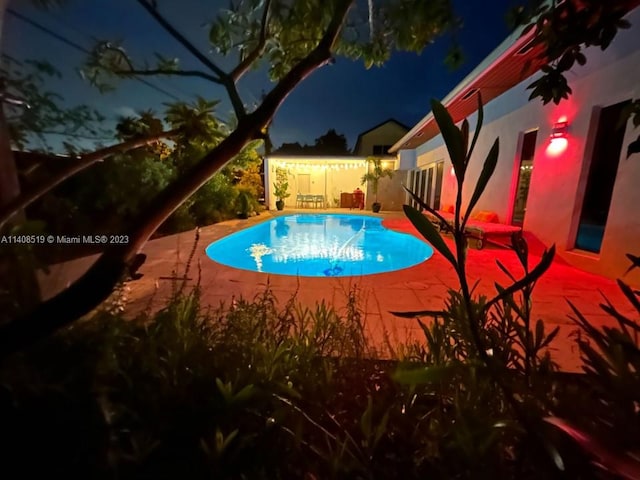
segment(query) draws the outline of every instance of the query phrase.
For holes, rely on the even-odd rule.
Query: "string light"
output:
[[[346,170],[363,169],[366,165],[361,161],[349,161],[337,163],[324,163],[322,164],[314,162],[289,162],[275,161],[271,163],[274,168],[281,168],[292,171],[301,172],[338,171]]]

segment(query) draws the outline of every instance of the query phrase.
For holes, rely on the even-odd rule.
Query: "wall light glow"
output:
[[[550,156],[558,156],[562,154],[566,150],[568,146],[568,139],[565,137],[559,137],[555,138],[552,138],[549,145],[546,150],[546,153]]]
[[[550,136],[550,142],[546,150],[547,155],[554,157],[562,154],[567,149],[568,145],[567,133],[568,129],[567,116],[561,116],[553,126],[552,132]]]

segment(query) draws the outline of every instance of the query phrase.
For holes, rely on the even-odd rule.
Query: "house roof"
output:
[[[406,131],[410,131],[410,127],[407,126],[396,120],[392,118],[386,120],[359,134],[353,150],[355,152],[357,152],[360,146],[362,138],[369,133],[388,123],[394,123],[396,124]]]
[[[532,46],[532,41],[535,36],[535,28],[523,35],[524,27],[516,30],[508,37],[445,97],[442,101],[456,124],[477,110],[477,92],[481,93],[483,104],[486,104],[536,73],[546,62],[543,53],[544,47],[540,44]],[[428,112],[410,131],[391,147],[389,153],[394,153],[401,149],[413,149],[433,138],[440,133],[432,113]],[[627,0],[629,11],[640,5],[640,0]]]

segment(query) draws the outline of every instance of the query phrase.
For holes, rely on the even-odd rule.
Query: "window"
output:
[[[413,192],[425,203],[436,210],[440,208],[441,194],[443,180],[444,164],[444,160],[440,160],[429,164],[426,168],[422,169],[414,170],[409,173],[409,189]],[[409,202],[413,207],[421,210],[420,205],[414,200],[410,198]]]
[[[626,125],[620,122],[624,109],[630,102],[626,101],[602,109],[599,114],[597,132],[595,138],[593,153],[590,163],[575,245],[576,248],[596,253],[600,252],[615,183]]]
[[[431,167],[426,170],[427,176],[427,186],[425,194],[422,199],[425,203],[431,207],[433,206],[431,201],[432,197],[433,189],[433,185],[434,169],[435,168]]]
[[[515,198],[513,208],[512,221],[512,225],[523,226],[531,176],[532,173],[537,135],[537,130],[524,133],[520,155],[520,161],[518,165],[518,177]]]
[[[426,174],[426,170],[421,170],[419,175],[420,183],[418,194],[419,198],[424,200],[425,195],[426,179],[427,175]]]
[[[386,155],[388,151],[391,147],[393,145],[374,145],[373,148],[373,155],[378,155],[383,156],[381,155]]]
[[[444,161],[439,161],[436,165],[436,171],[435,186],[433,200],[433,205],[432,205],[434,209],[438,210],[440,209],[441,195],[443,179],[444,165]]]
[[[418,181],[420,170],[412,170],[410,173],[409,184],[408,182],[409,189],[413,192],[417,194],[418,190],[417,191],[416,185]],[[408,201],[411,206],[418,209],[418,205],[412,196],[408,195]]]

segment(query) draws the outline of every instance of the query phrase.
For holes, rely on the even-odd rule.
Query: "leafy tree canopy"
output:
[[[82,71],[87,79],[102,90],[113,88],[115,78],[142,75],[170,75],[200,77],[227,88],[238,119],[247,113],[234,84],[249,71],[263,66],[267,69],[269,78],[274,81],[280,80],[318,45],[338,10],[345,7],[343,0],[309,0],[292,2],[288,0],[231,0],[229,8],[218,11],[209,28],[209,40],[214,53],[221,57],[241,58],[239,62],[230,72],[225,72],[207,57],[191,50],[208,70],[181,70],[179,59],[166,57],[158,53],[152,61],[133,59],[122,44],[114,42],[102,42],[95,46]],[[434,0],[427,2],[420,0],[368,1],[353,1],[336,42],[331,47],[332,53],[351,59],[362,59],[366,67],[379,66],[388,60],[393,50],[419,52],[439,35],[458,24],[450,0]],[[182,36],[160,16],[161,2],[137,1],[162,23],[177,38]]]
[[[314,145],[302,145],[298,142],[292,143],[284,143],[272,153],[292,155],[300,154],[305,155],[350,155],[351,151],[348,149],[346,137],[342,134],[338,134],[335,129],[329,129],[326,133],[315,139]]]
[[[563,2],[538,0],[529,0],[525,6],[518,7],[510,12],[508,19],[514,26],[526,25],[523,35],[535,29],[535,35],[532,45],[543,45],[542,55],[547,63],[542,69],[543,75],[528,87],[531,91],[530,99],[539,98],[546,104],[552,101],[557,104],[563,99],[567,99],[572,92],[565,74],[577,64],[583,67],[587,60],[582,50],[589,47],[597,47],[605,51],[621,29],[628,29],[631,25],[624,17],[629,10],[629,2],[621,1],[581,0],[568,0]]]
[[[315,140],[315,149],[320,153],[327,155],[331,155],[350,154],[345,136],[337,133],[334,129],[330,129],[329,131]]]

